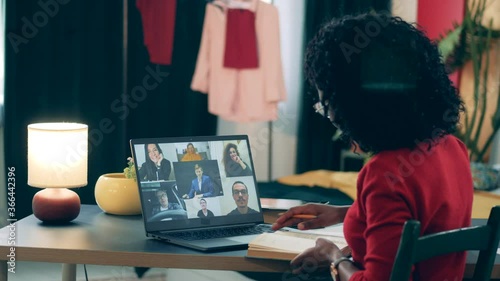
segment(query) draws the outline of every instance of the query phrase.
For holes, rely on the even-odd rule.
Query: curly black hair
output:
[[[366,152],[374,153],[402,148],[413,148],[422,141],[434,140],[456,131],[461,112],[465,110],[464,105],[448,76],[436,45],[427,38],[424,33],[400,18],[380,13],[369,13],[335,19],[325,24],[308,44],[305,59],[305,71],[308,81],[316,88],[323,93],[321,101],[336,126],[342,130],[342,139]],[[314,96],[318,99],[317,92]]]
[[[240,154],[238,150],[238,147],[233,143],[229,143],[225,146],[223,156],[223,166],[224,164],[226,174],[229,173],[229,167],[231,162],[233,162],[233,161],[230,155],[230,149],[233,148],[236,152],[237,155],[240,156]]]

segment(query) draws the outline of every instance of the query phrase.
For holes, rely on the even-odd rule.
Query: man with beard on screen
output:
[[[251,214],[258,213],[257,211],[249,207],[248,206],[248,196],[249,198],[248,190],[245,184],[241,181],[237,181],[233,183],[232,188],[232,195],[235,202],[237,206],[238,207],[227,214],[230,215]]]

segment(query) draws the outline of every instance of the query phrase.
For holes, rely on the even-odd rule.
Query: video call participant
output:
[[[249,196],[247,187],[244,183],[240,181],[236,181],[235,183],[234,181],[232,188],[232,192],[233,198],[236,204],[237,208],[231,211],[228,215],[253,214],[258,213],[257,211],[249,207],[248,206],[248,200]]]
[[[144,180],[149,181],[168,180],[171,172],[171,162],[164,158],[163,153],[161,149],[157,143],[154,144],[145,144],[145,155],[149,155],[146,158],[146,162],[142,164],[141,168],[139,170],[139,178],[142,182]]]
[[[213,212],[207,209],[207,204],[206,200],[202,198],[200,201],[201,210],[198,211],[197,215],[199,218],[203,218],[214,217],[214,216]]]
[[[181,162],[193,161],[197,161],[202,160],[202,156],[196,152],[194,145],[192,143],[188,143],[187,145],[186,152],[181,160]]]
[[[161,190],[157,190],[156,195],[161,206],[157,206],[153,208],[152,215],[154,215],[160,212],[170,210],[183,210],[182,206],[179,203],[169,202],[166,190],[165,190],[159,189]]]
[[[203,169],[201,165],[197,164],[194,166],[196,178],[192,180],[191,188],[189,194],[184,194],[182,197],[185,199],[190,199],[196,196],[197,198],[210,197],[214,196],[214,188],[212,180],[209,176],[203,175]]]
[[[225,171],[227,177],[250,176],[252,175],[252,171],[248,164],[243,161],[242,160],[236,145],[232,143],[228,143],[224,149],[223,160]]]

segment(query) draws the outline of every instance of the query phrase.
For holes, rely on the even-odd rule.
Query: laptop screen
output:
[[[143,215],[147,232],[189,229],[214,226],[233,225],[248,223],[261,223],[263,219],[258,194],[250,146],[247,135],[231,136],[131,139],[131,147],[137,175]]]

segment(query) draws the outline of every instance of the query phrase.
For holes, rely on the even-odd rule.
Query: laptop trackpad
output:
[[[239,236],[223,238],[218,238],[203,240],[191,241],[191,243],[196,244],[202,247],[206,247],[211,248],[213,247],[218,248],[222,248],[229,247],[227,248],[241,246],[237,248],[246,247],[247,247],[248,243],[256,237],[259,235],[242,235],[244,236]]]
[[[237,236],[228,238],[224,238],[227,240],[232,241],[236,243],[248,244],[248,243],[256,237],[259,235],[245,235],[243,236]]]

